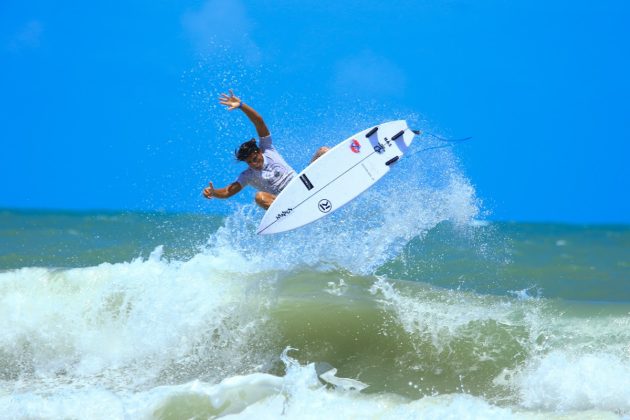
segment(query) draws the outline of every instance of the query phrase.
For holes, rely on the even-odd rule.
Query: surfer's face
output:
[[[246,158],[246,162],[250,168],[258,170],[262,170],[264,162],[264,160],[261,152],[260,151],[256,151],[251,154]]]

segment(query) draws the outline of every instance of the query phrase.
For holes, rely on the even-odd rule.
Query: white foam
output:
[[[334,296],[342,296],[347,292],[348,288],[348,286],[343,279],[340,278],[338,282],[338,283],[333,282],[329,282],[327,283],[327,287],[324,291]]]
[[[427,337],[438,351],[450,350],[449,343],[478,330],[464,328],[472,322],[490,320],[509,326],[518,326],[521,331],[518,342],[527,358],[511,372],[508,368],[494,379],[494,385],[509,388],[525,409],[559,412],[598,410],[606,412],[630,413],[630,353],[628,349],[630,330],[626,328],[630,318],[624,315],[590,318],[557,311],[542,299],[525,298],[517,293],[516,300],[449,291],[432,290],[402,290],[405,284],[389,282],[381,278],[371,287],[371,292],[382,300],[409,334],[423,340]],[[491,342],[491,337],[479,336],[475,340],[499,352],[505,340]]]
[[[612,354],[600,352],[596,354],[578,354],[557,349],[537,359],[531,360],[527,365],[515,378],[514,384],[518,389],[522,406],[531,409],[540,409],[557,411],[580,410],[606,410],[614,412],[630,412],[630,361]]]
[[[237,366],[244,360],[256,360],[249,342],[265,319],[260,310],[266,303],[263,296],[251,295],[264,281],[264,276],[250,276],[256,270],[236,253],[223,249],[212,255],[201,254],[186,262],[161,260],[162,248],[157,248],[148,259],[118,264],[102,264],[95,267],[58,270],[30,268],[0,273],[0,368],[14,371],[14,375],[62,379],[67,376],[97,380],[113,375],[112,381],[118,385],[150,380],[177,361],[181,369],[194,358],[205,358],[222,366]],[[207,342],[214,335],[220,338]]]
[[[472,322],[493,321],[509,326],[516,325],[529,327],[538,325],[539,309],[534,302],[528,306],[528,302],[510,301],[496,297],[478,295],[456,291],[414,287],[404,291],[398,290],[405,286],[402,282],[395,285],[384,278],[380,278],[370,289],[371,293],[381,298],[381,303],[387,306],[397,318],[402,327],[411,335],[421,339],[428,338],[436,349],[440,351],[447,349],[452,341],[462,337],[462,334],[481,333],[479,329],[466,329]],[[522,313],[528,313],[528,320],[521,318]],[[487,338],[479,336],[478,339],[486,342]]]
[[[512,291],[508,291],[508,293],[516,297],[517,299],[525,301],[526,300],[536,299],[536,296],[538,296],[542,293],[538,290],[533,291],[537,294],[533,295],[532,296],[531,292],[533,288],[531,286],[530,288],[526,288],[521,290]]]
[[[66,388],[57,388],[54,394],[40,393],[13,393],[13,395],[0,397],[0,412],[3,418],[24,419],[54,419],[65,418],[88,419],[120,419],[125,418],[125,408],[121,401],[120,396],[109,391],[97,388],[84,389],[79,391]]]
[[[47,419],[70,418],[95,420],[104,419],[205,418],[221,417],[228,419],[310,419],[333,418],[400,419],[434,418],[477,419],[481,418],[522,419],[619,418],[611,412],[590,410],[578,412],[572,411],[559,412],[531,411],[510,407],[500,407],[489,403],[481,398],[466,394],[452,394],[424,397],[417,400],[408,400],[392,394],[364,394],[334,389],[329,389],[317,382],[312,365],[294,367],[292,372],[283,377],[264,374],[255,374],[230,377],[214,385],[198,381],[172,386],[163,386],[136,393],[122,392],[117,393],[96,389],[60,389],[54,395],[15,394],[10,397],[0,397],[0,411],[11,418],[30,418]]]

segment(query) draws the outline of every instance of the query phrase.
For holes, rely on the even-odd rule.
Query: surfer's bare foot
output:
[[[313,162],[324,154],[330,150],[330,148],[326,146],[322,146],[316,151],[311,160],[311,164]]]

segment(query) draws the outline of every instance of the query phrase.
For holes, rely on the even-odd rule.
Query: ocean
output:
[[[257,236],[254,231],[263,213],[252,204],[232,205],[226,215],[215,212],[221,205],[209,201],[207,214],[0,210],[0,418],[31,419],[71,419],[340,418],[594,418],[630,418],[630,226],[485,221],[473,188],[467,180],[453,172],[437,183],[390,194],[397,181],[394,176],[332,215],[302,229],[277,235]]]

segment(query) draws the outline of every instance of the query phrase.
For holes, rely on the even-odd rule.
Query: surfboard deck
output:
[[[308,166],[294,178],[289,183],[276,198],[263,217],[257,230],[257,234],[272,234],[292,230],[313,222],[337,210],[362,193],[388,173],[408,149],[415,136],[414,132],[408,128],[406,121],[399,120],[384,123],[361,131],[341,142]]]

